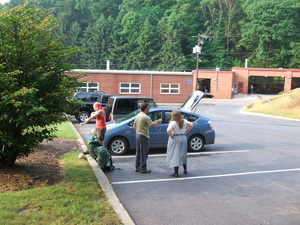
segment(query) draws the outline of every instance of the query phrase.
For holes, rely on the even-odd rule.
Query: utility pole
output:
[[[196,79],[194,79],[195,85],[195,90],[197,90],[197,79],[198,75],[199,61],[202,61],[199,59],[199,55],[201,54],[202,47],[204,43],[201,39],[201,38],[205,38],[205,39],[210,41],[212,40],[210,36],[202,35],[200,35],[200,33],[196,36],[191,36],[193,37],[197,37],[198,39],[197,44],[193,49],[193,53],[196,53]]]

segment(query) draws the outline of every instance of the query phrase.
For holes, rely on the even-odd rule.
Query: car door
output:
[[[166,124],[160,123],[159,123],[156,128],[154,128],[150,126],[149,128],[150,140],[149,139],[150,148],[158,148],[166,146],[165,141],[165,136],[167,135],[166,130]],[[148,113],[148,115],[151,119],[153,122],[157,120],[162,118],[162,112],[160,109],[159,111],[155,111]]]

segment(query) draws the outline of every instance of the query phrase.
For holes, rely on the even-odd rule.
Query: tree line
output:
[[[140,70],[190,71],[196,68],[196,55],[193,51],[193,47],[198,44],[198,34],[202,35],[199,42],[202,47],[199,57],[199,69],[214,69],[218,67],[224,70],[234,67],[244,66],[247,58],[249,67],[276,68],[280,67],[289,68],[299,68],[300,50],[300,4],[299,0],[162,0],[31,0],[30,4],[35,5],[39,8],[48,9],[50,13],[54,15],[59,26],[56,30],[57,35],[64,36],[63,42],[64,46],[77,46],[82,50],[72,57],[69,62],[78,68],[85,69],[106,69],[106,60],[110,60],[111,69]],[[0,8],[12,8],[20,4],[24,4],[25,0],[11,0]]]

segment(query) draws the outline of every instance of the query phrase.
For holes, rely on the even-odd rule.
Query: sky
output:
[[[3,4],[7,2],[9,2],[9,0],[0,0],[0,3]]]

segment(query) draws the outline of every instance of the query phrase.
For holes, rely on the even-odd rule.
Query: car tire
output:
[[[111,152],[112,155],[121,155],[125,154],[126,151],[127,153],[128,148],[128,144],[126,140],[124,138],[120,137],[116,137],[112,139],[109,143],[109,147],[108,147],[110,152]]]
[[[78,120],[80,122],[78,115],[78,113],[74,115],[77,121]]]
[[[84,122],[90,117],[90,113],[86,111],[81,111],[78,113],[77,120],[80,122]]]
[[[204,146],[204,140],[202,136],[200,135],[193,135],[193,136],[189,138],[188,143],[188,148],[190,152],[197,152],[202,150]]]

